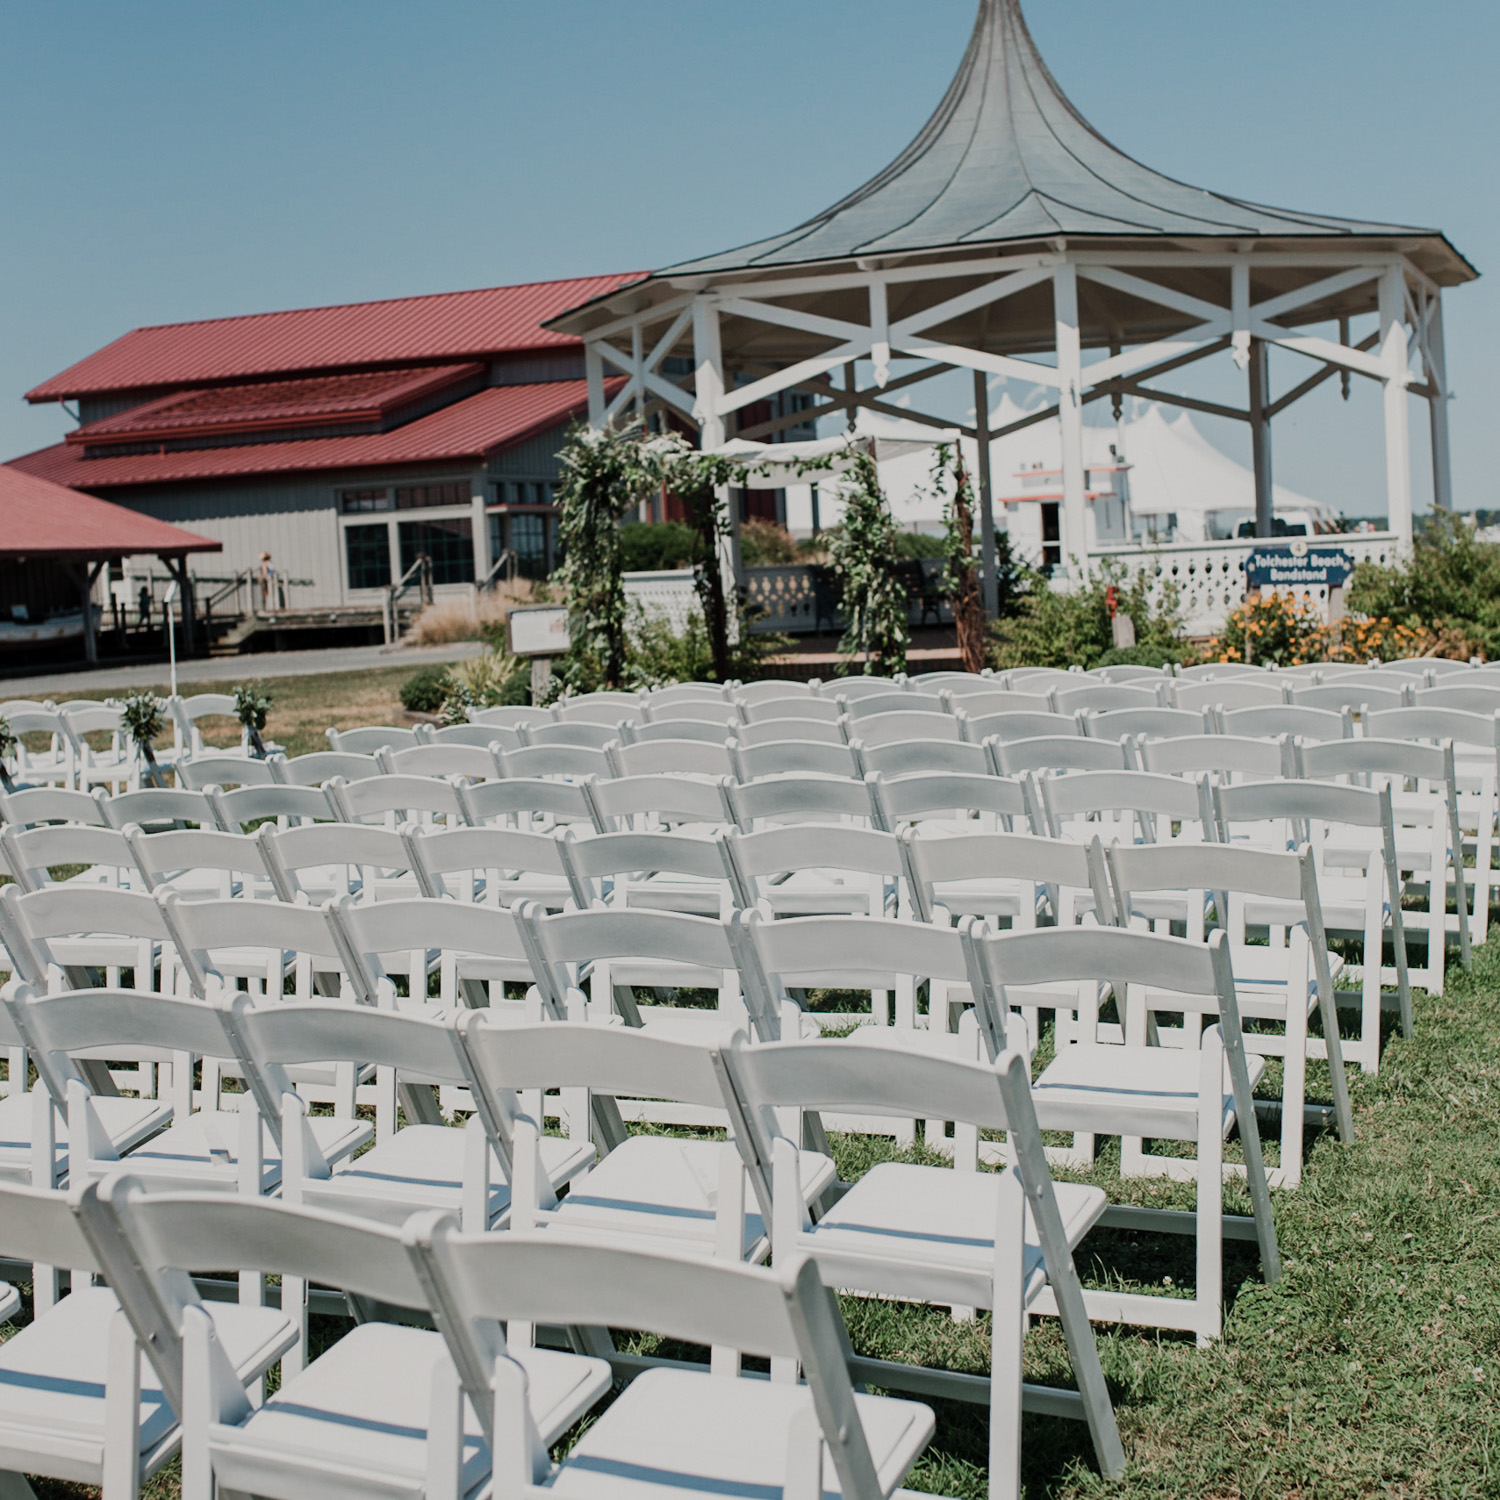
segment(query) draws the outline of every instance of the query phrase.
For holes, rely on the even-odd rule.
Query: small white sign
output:
[[[512,609],[508,621],[510,653],[519,657],[556,657],[566,653],[570,645],[570,638],[567,607],[558,605],[541,605]]]

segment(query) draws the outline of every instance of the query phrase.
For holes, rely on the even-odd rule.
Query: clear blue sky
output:
[[[973,0],[639,0],[632,6],[593,0],[258,0],[253,6],[136,0],[127,5],[6,5],[0,15],[7,85],[0,98],[6,228],[0,251],[0,456],[55,442],[69,423],[57,407],[26,408],[21,393],[132,326],[659,265],[775,232],[824,207],[888,161],[918,128],[949,82],[972,24]],[[1081,112],[1120,147],[1167,174],[1228,193],[1305,209],[1440,227],[1488,278],[1449,295],[1446,312],[1458,505],[1495,506],[1493,429],[1500,384],[1500,195],[1496,194],[1493,62],[1500,49],[1500,7],[1477,0],[1215,0],[1029,0],[1027,18],[1052,69]],[[1376,388],[1359,380],[1348,408],[1330,386],[1277,421],[1276,477],[1361,515],[1383,506]],[[1233,397],[1239,381],[1224,357],[1200,392]],[[1247,459],[1242,429],[1202,419],[1213,440]],[[1426,495],[1425,421],[1415,422],[1418,496]],[[1288,355],[1279,385],[1312,367]]]

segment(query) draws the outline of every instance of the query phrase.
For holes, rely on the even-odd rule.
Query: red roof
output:
[[[177,393],[84,426],[66,435],[67,443],[97,444],[179,439],[196,433],[229,434],[307,425],[379,420],[397,408],[484,373],[485,365],[474,362],[392,371],[362,372],[196,389]]]
[[[578,346],[578,338],[546,330],[540,325],[570,308],[641,278],[645,273],[630,273],[220,319],[135,329],[27,393],[28,401],[43,402],[116,391],[199,385],[260,376],[332,369],[344,366],[445,361],[536,349]]]
[[[129,509],[65,487],[7,465],[0,465],[0,557],[15,559],[89,560],[139,554],[174,555],[222,550],[222,543],[187,531]]]
[[[260,475],[479,458],[553,427],[587,408],[587,392],[584,380],[490,387],[389,432],[268,442],[160,453],[109,455],[85,458],[79,446],[64,442],[11,461],[14,468],[62,484],[90,489]],[[617,377],[606,384],[612,395],[624,382]]]

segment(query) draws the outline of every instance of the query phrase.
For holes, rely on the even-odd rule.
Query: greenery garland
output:
[[[248,734],[255,757],[265,759],[266,751],[262,736],[274,698],[266,684],[259,680],[244,684],[236,685],[234,690],[235,710],[236,717]]]
[[[6,718],[0,715],[0,786],[5,792],[10,793],[16,790],[7,762],[9,757],[14,753],[19,744],[19,738]]]
[[[148,776],[153,786],[163,788],[165,784],[154,755],[154,743],[165,727],[165,718],[162,701],[146,690],[129,695],[122,703],[122,723],[139,751],[145,764]]]
[[[841,524],[830,545],[830,561],[842,593],[842,606],[849,624],[838,648],[849,670],[860,659],[862,673],[893,675],[905,670],[908,640],[907,601],[897,574],[898,559],[895,524],[880,485],[875,461],[866,449],[850,446],[844,489],[845,504]]]

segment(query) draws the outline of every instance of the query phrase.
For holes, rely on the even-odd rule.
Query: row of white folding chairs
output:
[[[1250,1090],[1265,1061],[1253,1056],[1247,1064],[1229,955],[1221,933],[1209,945],[1147,935],[1083,930],[1003,934],[992,938],[973,923],[957,930],[876,919],[820,918],[768,923],[748,913],[736,927],[782,993],[806,977],[899,969],[947,987],[973,986],[980,1029],[1002,1046],[1010,1026],[1024,1039],[1010,1007],[1030,1003],[1077,1010],[1081,1021],[1038,1083],[1039,1097],[1048,1100],[1047,1128],[1094,1134],[1192,1140],[1205,1153],[1196,1170],[1209,1213],[1199,1215],[1200,1249],[1219,1246],[1222,1173],[1216,1155],[1225,1109],[1240,1118],[1252,1195],[1258,1197],[1256,1230],[1265,1246],[1270,1223]],[[265,1092],[253,1073],[334,1056],[410,1072],[410,1081],[443,1082],[467,1076],[428,1045],[400,1052],[394,1035],[422,1017],[411,1012],[365,1010],[386,1023],[361,1045],[336,1042],[333,1029],[360,1009],[312,1002],[301,1005],[239,1006],[234,1027],[251,1037],[259,1027],[275,1038],[261,1055],[241,1037],[239,1061],[252,1081],[252,1095]],[[544,1086],[589,1087],[612,1096],[640,1092],[735,1113],[731,1102],[705,1090],[684,1095],[646,1066],[565,1075],[555,1062],[479,1080],[468,1074],[472,1099],[495,1098],[503,1088],[523,1094]],[[298,1191],[327,1203],[361,1204],[361,1211],[389,1216],[391,1185],[400,1176],[401,1132],[342,1171],[328,1187],[307,1183]],[[668,920],[596,912],[535,918],[544,947],[612,947],[627,928],[667,927]],[[1193,1307],[1174,1305],[1175,1299],[1128,1299],[1130,1307],[1108,1297],[1109,1315],[1193,1329],[1203,1338],[1215,1335],[1219,1316],[1214,1268],[1200,1264],[1200,1290],[1210,1293]],[[1219,1025],[1176,1047],[1151,1044],[1148,1011],[1217,1016]],[[460,1026],[461,1037],[486,1037],[500,1068],[518,1032],[515,1020],[492,1011]],[[1112,1046],[1091,1035],[1099,983],[1115,983],[1125,1024],[1122,1042]],[[304,1133],[294,1091],[281,1087],[282,1150],[311,1153],[319,1143]],[[699,919],[674,917],[670,926],[695,929],[686,950],[692,957],[715,931],[720,951],[734,946],[733,930]],[[609,1199],[605,1179],[596,1174],[589,1179],[588,1204],[561,1211],[560,1223],[572,1212],[604,1217]],[[639,1030],[585,1027],[588,1052],[620,1047]],[[962,1118],[941,1094],[933,1094],[910,1112],[941,1121]],[[513,1115],[510,1138],[491,1134],[490,1147],[501,1162],[520,1163]],[[564,1128],[605,1128],[593,1106],[565,1115]],[[836,1096],[800,1102],[833,1110],[836,1119],[857,1108],[856,1099]],[[628,1176],[619,1201],[649,1202],[646,1180]],[[962,1034],[957,1049],[904,1045],[896,1050],[920,1057],[961,1056]],[[691,1034],[645,1028],[644,1040],[682,1046]],[[625,1173],[630,1156],[650,1151],[652,1142],[629,1146],[617,1128],[614,1143],[624,1148],[618,1170]],[[1202,1091],[1199,1055],[1205,1047],[1216,1057],[1207,1094]],[[853,1066],[858,1053],[822,1052],[821,1067],[839,1072],[841,1056]],[[701,1045],[721,1045],[726,1033],[720,1028],[693,1028]],[[449,1134],[446,1161],[449,1182],[463,1140]],[[977,1137],[957,1138],[949,1149],[971,1157],[978,1148]],[[109,1042],[98,1029],[93,1034],[94,1055],[125,1040]],[[696,1172],[699,1199],[715,1180],[711,1172]],[[825,1163],[807,1195],[815,1198],[828,1179]],[[516,1202],[521,1189],[516,1178],[506,1201]],[[68,1083],[75,1099],[85,1087],[75,1078]],[[142,1169],[157,1159],[143,1146]],[[476,1135],[495,1129],[481,1118]],[[1142,1069],[1149,1065],[1151,1082],[1143,1087]],[[1233,1080],[1232,1099],[1226,1097],[1224,1079]],[[1179,1117],[1169,1125],[1162,1118],[1175,1110]],[[580,1142],[577,1133],[553,1140]],[[680,1142],[653,1144],[675,1150]]]
[[[120,789],[139,786],[143,761],[123,725],[123,708],[93,700],[74,700],[62,704],[22,702],[7,703],[1,715],[18,738],[13,755],[15,781],[26,784],[49,785],[86,790],[98,784]],[[96,748],[88,737],[109,736],[105,745]],[[34,743],[43,736],[46,744]]]

